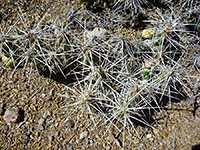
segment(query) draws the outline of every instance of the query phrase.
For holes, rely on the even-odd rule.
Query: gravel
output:
[[[65,149],[63,148],[72,149],[96,149],[121,149],[122,137],[124,136],[115,128],[111,128],[112,133],[110,134],[105,133],[107,126],[93,127],[92,122],[89,118],[88,114],[83,114],[79,111],[72,108],[64,109],[62,108],[73,99],[66,99],[56,93],[60,93],[65,96],[65,90],[64,85],[52,79],[41,76],[35,71],[28,75],[29,70],[28,68],[22,69],[16,69],[14,73],[12,68],[8,68],[0,62],[0,104],[5,103],[6,107],[0,107],[0,149]],[[155,118],[154,129],[149,129],[138,125],[136,128],[139,135],[144,135],[140,141],[135,132],[126,133],[128,140],[125,141],[124,149],[157,149],[164,150],[173,148],[173,143],[175,143],[177,149],[198,149],[200,141],[199,137],[200,129],[200,113],[199,108],[196,112],[195,118],[193,115],[193,106],[186,103],[181,103],[173,107],[163,109],[163,119],[159,114],[152,116]],[[17,11],[19,6],[24,13],[27,13],[27,17],[31,18],[32,14],[37,13],[39,19],[49,10],[51,17],[65,16],[65,8],[69,5],[78,7],[82,5],[75,2],[70,3],[64,2],[50,1],[41,4],[35,1],[17,3],[17,1],[2,1],[2,8],[0,14],[2,16],[1,25],[2,29],[14,24],[14,23],[18,18]],[[126,37],[132,38],[135,33],[133,29],[128,29],[124,28],[114,35],[122,35]],[[200,66],[200,57],[197,57],[195,61],[195,65],[199,70]],[[22,115],[20,109],[24,110],[24,119]],[[65,122],[66,118],[69,118],[67,122]],[[80,115],[79,119],[76,118]]]

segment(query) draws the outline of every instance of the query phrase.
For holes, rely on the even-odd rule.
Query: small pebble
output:
[[[48,103],[47,106],[47,108],[51,106],[51,103]]]
[[[127,138],[129,141],[132,141],[132,139],[130,135],[128,135]]]
[[[37,131],[35,134],[36,137],[39,137],[40,135],[39,131],[38,133]]]
[[[3,115],[4,114],[4,110],[1,106],[0,108],[0,115]]]
[[[195,60],[194,64],[199,70],[200,68],[200,56],[196,57]]]
[[[106,150],[110,150],[111,148],[110,144],[109,146],[108,144],[105,148]]]
[[[148,141],[153,142],[154,140],[154,138],[152,137],[148,139],[150,140]]]
[[[188,136],[188,140],[191,141],[193,140],[193,137],[192,136]]]
[[[30,138],[26,135],[21,135],[21,137],[22,141],[21,139],[22,143],[27,144],[29,142]]]
[[[79,139],[82,140],[87,137],[88,133],[89,132],[85,131],[81,133]]]
[[[60,123],[55,123],[55,127],[57,128],[59,124]]]
[[[39,125],[43,125],[45,120],[44,118],[40,118],[38,122]]]
[[[31,130],[27,131],[27,135],[31,136],[29,135],[31,135],[31,131],[29,131]]]
[[[13,108],[6,110],[4,116],[3,114],[3,119],[4,119],[6,123],[14,123],[18,122],[21,118],[21,113],[19,108]]]
[[[47,109],[44,113],[43,118],[45,119],[50,116],[51,116],[51,112],[48,110]]]
[[[67,120],[66,123],[66,125],[70,128],[74,128],[74,122],[71,120]]]
[[[60,133],[58,130],[57,133],[56,131],[54,135],[56,136],[54,137],[58,137]]]
[[[57,144],[53,146],[53,150],[58,150],[58,144]]]
[[[53,136],[48,136],[49,141],[52,141],[53,140]]]
[[[149,139],[152,138],[152,134],[147,134],[146,137],[147,138]]]
[[[46,96],[43,92],[43,94],[41,94],[41,97],[44,98]]]
[[[43,125],[39,124],[38,123],[37,130],[44,130],[44,129]]]
[[[87,33],[87,36],[88,39],[93,39],[94,37],[101,38],[105,38],[105,37],[108,32],[107,30],[99,27],[94,28],[92,31],[87,31],[86,35]]]
[[[68,144],[70,145],[67,145],[67,150],[73,150],[73,148],[72,144]]]
[[[3,128],[6,133],[9,129],[10,128],[6,125],[4,125]]]

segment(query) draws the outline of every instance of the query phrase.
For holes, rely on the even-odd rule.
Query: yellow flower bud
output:
[[[4,55],[2,55],[2,61],[7,65],[5,66],[12,67],[13,67],[13,61],[9,58]]]
[[[142,32],[142,37],[145,38],[151,38],[153,34],[153,31],[150,27],[149,29],[144,29]]]

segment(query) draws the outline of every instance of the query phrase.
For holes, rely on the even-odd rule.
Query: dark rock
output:
[[[66,123],[66,125],[70,128],[74,128],[74,122],[71,120],[67,120]]]
[[[3,115],[4,114],[4,110],[1,106],[0,108],[0,115]]]
[[[200,150],[200,144],[198,144],[193,146],[192,145],[192,150]]]
[[[6,125],[3,126],[4,132],[7,132],[9,129],[10,128]]]
[[[28,143],[30,139],[29,136],[25,135],[21,135],[21,140],[23,144],[27,144]]]

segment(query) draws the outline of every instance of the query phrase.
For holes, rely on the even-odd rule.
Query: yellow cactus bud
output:
[[[2,55],[2,61],[7,65],[5,66],[12,67],[13,67],[13,61],[9,58],[4,55]]]
[[[149,29],[144,29],[142,32],[142,37],[145,38],[151,38],[153,34],[153,31],[150,27]]]

